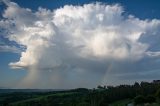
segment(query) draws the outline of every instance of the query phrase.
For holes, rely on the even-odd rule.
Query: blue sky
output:
[[[127,13],[133,14],[139,18],[145,19],[148,18],[160,18],[160,13],[158,12],[160,8],[159,5],[159,1],[155,0],[150,1],[150,0],[148,1],[144,0],[138,1],[140,0],[129,1],[128,3],[128,0],[56,0],[52,1],[46,0],[48,1],[40,0],[39,1],[33,0],[35,1],[31,0],[27,0],[29,1],[23,0],[12,0],[17,3],[21,6],[27,8],[31,8],[33,10],[37,10],[37,9],[39,6],[50,9],[54,9],[57,8],[62,7],[67,4],[68,5],[82,5],[88,3],[97,2],[101,2],[111,4],[119,3],[120,4],[124,7]]]
[[[160,47],[158,46],[160,39],[160,31],[159,33],[160,25],[160,9],[158,0],[131,0],[133,1],[123,0],[56,0],[13,0],[5,2],[7,3],[0,2],[0,52],[0,87],[15,88],[59,88],[92,87],[96,86],[98,84],[114,84],[112,85],[127,83],[132,83],[136,81],[146,80],[147,81],[158,79],[160,74],[160,58]],[[75,7],[82,7],[84,8],[76,9],[77,13],[81,11],[87,11],[89,15],[85,14],[87,19],[86,23],[79,23],[79,21],[76,17],[76,13],[71,6],[65,8],[66,5],[73,5]],[[116,38],[109,40],[111,38],[105,37],[113,33],[115,33]],[[103,28],[107,28],[113,25],[115,27],[107,32]],[[88,29],[90,34],[93,34],[93,37],[86,37]],[[31,37],[24,41],[23,41],[22,37],[31,36]],[[103,10],[107,5],[112,7],[105,11]],[[128,39],[129,38],[122,34],[131,34],[132,37]],[[85,10],[84,4],[88,8],[94,9],[96,10]],[[25,27],[28,32],[21,30],[22,26]],[[98,15],[99,21],[93,18],[91,18]],[[5,24],[6,21],[15,23],[14,24]],[[40,33],[35,31],[36,24],[39,29],[37,29]],[[51,11],[49,13],[45,10],[41,10],[44,8]],[[54,32],[50,31],[49,28],[53,28]],[[75,31],[76,28],[79,32],[71,33]],[[95,9],[97,5],[101,9]],[[63,13],[63,11],[69,11],[69,13]],[[66,23],[60,23],[65,19]],[[117,40],[118,38],[120,43],[116,44]],[[17,8],[23,10],[18,12]],[[114,16],[113,20],[108,18]],[[75,38],[75,36],[82,36],[79,38]],[[47,14],[45,17],[42,12]],[[62,16],[68,16],[68,19]],[[100,18],[104,15],[106,18]],[[50,19],[53,17],[58,17],[54,19]],[[108,52],[109,50],[112,55],[111,56]],[[96,3],[94,2],[101,2],[101,4]],[[122,29],[123,25],[126,30]],[[112,14],[108,14],[110,10]],[[63,14],[57,16],[55,14]],[[112,46],[114,50],[110,50]],[[25,55],[21,55],[23,51]],[[85,79],[87,83],[83,83]],[[27,8],[31,9],[28,12]],[[56,45],[56,48],[51,46]],[[97,28],[99,24],[100,29]],[[93,4],[93,6],[87,4]],[[38,9],[40,6],[42,9]],[[53,12],[57,10],[57,13]],[[75,26],[75,29],[71,28]],[[117,28],[119,28],[117,33]]]

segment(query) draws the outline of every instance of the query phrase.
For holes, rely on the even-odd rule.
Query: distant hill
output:
[[[20,92],[45,92],[58,91],[64,91],[64,89],[8,89],[1,87],[0,89],[0,93],[7,93]]]

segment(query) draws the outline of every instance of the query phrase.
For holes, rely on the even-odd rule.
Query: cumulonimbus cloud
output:
[[[122,6],[118,5],[119,4],[110,5],[99,3],[84,4],[83,6],[77,6],[67,5],[62,8],[52,10],[41,8],[34,12],[30,9],[21,7],[17,4],[13,2],[6,2],[7,7],[5,10],[3,15],[4,19],[0,20],[0,27],[6,30],[5,34],[8,39],[26,47],[25,51],[21,52],[21,56],[18,62],[11,62],[9,65],[13,68],[24,68],[30,71],[23,86],[28,85],[29,87],[31,82],[35,82],[32,86],[36,84],[35,87],[40,86],[42,82],[45,82],[43,86],[52,85],[47,87],[65,87],[63,88],[85,86],[90,87],[94,86],[102,81],[103,77],[107,77],[107,73],[110,69],[114,74],[114,71],[120,73],[126,70],[130,70],[128,65],[126,69],[125,65],[126,63],[132,66],[145,58],[149,61],[151,60],[156,61],[151,58],[159,57],[159,52],[160,48],[154,50],[150,49],[154,46],[149,39],[155,40],[156,43],[159,39],[155,39],[160,33],[158,29],[160,28],[160,20],[156,19],[150,20],[142,20],[132,15],[123,15],[125,12]],[[44,80],[40,80],[43,76],[48,76],[48,78]],[[141,65],[137,69],[143,69]],[[39,85],[36,83],[39,79],[40,84]],[[131,69],[132,71],[136,71]]]

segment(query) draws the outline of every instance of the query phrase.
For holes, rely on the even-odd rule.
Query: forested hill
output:
[[[109,86],[97,86],[99,87],[93,89],[79,88],[70,90],[58,91],[54,91],[40,92],[42,91],[34,92],[20,92],[22,91],[16,92],[0,93],[0,106],[117,106],[113,104],[116,102],[119,104],[121,103],[116,101],[125,100],[125,101],[126,102],[121,105],[117,105],[120,106],[124,106],[130,103],[134,104],[134,105],[147,103],[152,105],[148,105],[150,106],[160,106],[159,102],[160,100],[160,80],[155,80],[151,82],[143,82],[139,83],[135,82],[133,85],[129,85]]]

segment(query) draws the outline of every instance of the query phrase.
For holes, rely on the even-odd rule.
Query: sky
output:
[[[83,87],[89,88],[93,88],[99,85],[109,85],[132,84],[136,81],[151,81],[159,78],[160,74],[160,12],[159,1],[157,0],[99,0],[30,0],[0,0],[0,88],[28,88],[51,89],[67,89]]]

